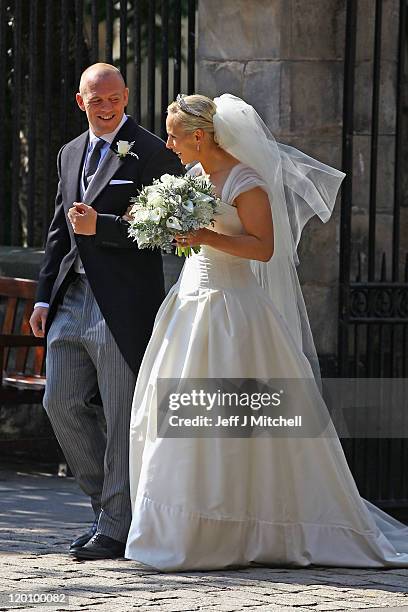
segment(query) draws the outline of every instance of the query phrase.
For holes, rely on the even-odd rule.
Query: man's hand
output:
[[[122,217],[124,220],[129,222],[133,220],[133,217],[130,213],[133,207],[133,204],[129,206],[124,215],[122,215]]]
[[[88,235],[95,235],[96,233],[97,212],[90,206],[84,203],[73,202],[73,207],[71,207],[68,212],[68,218],[75,234]]]
[[[45,307],[38,306],[34,310],[30,318],[30,325],[33,332],[36,337],[44,337],[44,333],[45,329],[46,321],[48,314],[49,308]]]

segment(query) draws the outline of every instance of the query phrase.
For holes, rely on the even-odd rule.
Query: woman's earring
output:
[[[200,144],[198,143],[196,147],[197,151],[200,152]]]

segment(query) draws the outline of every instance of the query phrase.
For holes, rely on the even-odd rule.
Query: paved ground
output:
[[[156,612],[211,611],[229,612],[242,611],[329,611],[365,609],[378,610],[408,610],[408,570],[373,571],[317,568],[304,570],[257,568],[237,571],[161,574],[132,561],[121,560],[94,562],[76,562],[66,554],[68,542],[81,532],[92,517],[89,504],[71,478],[63,479],[44,473],[19,469],[11,471],[0,471],[0,611],[14,609],[17,605],[8,603],[10,596],[22,600],[21,593],[28,597],[38,594],[70,599],[49,605],[29,604],[20,605],[18,609],[83,611],[126,611],[130,610]]]

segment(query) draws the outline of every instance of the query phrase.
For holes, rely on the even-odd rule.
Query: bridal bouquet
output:
[[[128,214],[130,226],[128,232],[131,237],[136,240],[139,248],[153,248],[158,247],[169,253],[172,249],[175,235],[184,233],[204,228],[213,223],[213,218],[218,204],[218,200],[214,193],[213,187],[207,176],[196,176],[186,175],[182,177],[164,174],[151,185],[142,189],[137,196],[130,199],[133,204]],[[200,247],[183,247],[178,245],[176,249],[177,255],[189,257],[193,251],[198,254]]]

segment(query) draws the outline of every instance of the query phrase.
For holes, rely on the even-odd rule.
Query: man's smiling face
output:
[[[90,73],[81,85],[81,92],[76,94],[76,99],[79,106],[87,115],[88,121],[92,130],[97,137],[107,133],[113,132],[119,124],[123,116],[125,108],[128,102],[128,88],[125,87],[123,80],[120,75],[113,72],[100,72],[96,71]]]

